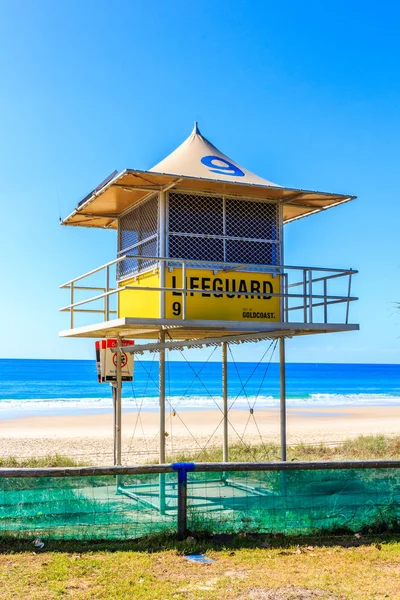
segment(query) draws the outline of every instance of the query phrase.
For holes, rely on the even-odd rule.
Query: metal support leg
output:
[[[114,461],[115,465],[121,465],[122,452],[121,451],[121,432],[122,410],[122,370],[121,353],[120,351],[117,352],[116,369],[116,374],[115,403],[115,454]],[[118,337],[117,343],[119,348],[121,346],[121,341]]]
[[[113,462],[114,466],[117,465],[117,461],[116,442],[117,438],[116,429],[116,419],[117,397],[117,388],[115,383],[111,383],[112,394],[113,410]]]
[[[161,349],[159,356],[159,463],[164,464],[166,459],[165,452],[165,349]],[[165,474],[159,474],[159,481],[160,512],[164,515],[166,506],[165,499]],[[165,343],[165,332],[160,332],[159,341],[161,343]]]
[[[229,458],[228,428],[228,384],[227,361],[227,349],[228,345],[227,342],[222,342],[222,381],[223,403],[223,462],[228,462]]]
[[[281,460],[286,462],[286,454],[287,456],[286,447],[286,384],[285,361],[285,339],[280,337],[280,426],[281,448]]]
[[[159,464],[165,464],[165,349],[161,349],[159,357]],[[165,332],[161,332],[159,338],[159,343],[165,343]]]

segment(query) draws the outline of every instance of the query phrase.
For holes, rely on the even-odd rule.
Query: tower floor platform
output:
[[[230,335],[242,336],[260,333],[264,337],[278,338],[321,333],[328,333],[360,330],[358,324],[329,323],[279,322],[263,323],[251,321],[245,323],[241,321],[205,320],[186,320],[182,325],[175,319],[155,319],[126,317],[66,330],[59,332],[60,337],[71,338],[69,337],[79,338],[132,337],[136,339],[158,339],[161,332],[166,332],[171,340],[199,339],[224,337]]]

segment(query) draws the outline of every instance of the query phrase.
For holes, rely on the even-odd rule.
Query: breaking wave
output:
[[[0,414],[11,413],[19,416],[23,413],[36,414],[54,414],[77,413],[81,411],[98,412],[108,412],[112,410],[112,400],[110,396],[105,398],[71,398],[49,399],[14,399],[0,400]],[[296,408],[305,407],[363,406],[396,405],[400,404],[400,395],[382,394],[341,394],[316,393],[301,397],[288,397],[287,402],[288,407]],[[191,396],[168,396],[166,403],[167,409],[177,408],[185,410],[207,410],[216,409],[222,405],[222,398],[218,396],[211,397],[202,395],[193,395]],[[253,406],[258,409],[267,408],[275,408],[279,406],[279,398],[271,396],[243,396],[236,397],[232,394],[229,398],[229,405],[234,409],[247,409]],[[148,396],[136,398],[123,397],[123,410],[136,411],[140,408],[143,411],[158,411],[158,397]]]

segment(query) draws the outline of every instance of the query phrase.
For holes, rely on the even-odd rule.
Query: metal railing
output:
[[[75,327],[75,313],[102,313],[104,322],[109,321],[111,315],[116,315],[118,311],[110,309],[110,298],[128,290],[134,292],[158,292],[164,295],[171,292],[182,294],[182,305],[181,320],[187,320],[187,295],[210,293],[210,289],[187,287],[187,273],[190,268],[210,270],[215,273],[250,272],[254,270],[255,274],[270,274],[274,277],[279,276],[281,279],[279,292],[247,292],[215,289],[219,296],[243,296],[262,299],[279,297],[281,307],[281,322],[286,323],[294,322],[309,323],[328,323],[328,309],[330,305],[345,304],[345,317],[340,321],[348,325],[350,303],[359,299],[351,295],[352,278],[358,271],[351,269],[341,269],[284,265],[264,265],[245,263],[233,263],[141,256],[126,254],[63,284],[59,288],[70,290],[70,303],[59,310],[63,312],[70,312],[70,329]],[[139,261],[156,261],[159,266],[163,264],[171,270],[178,268],[182,268],[182,285],[178,287],[127,285],[110,287],[110,268],[128,259]],[[96,274],[104,270],[105,280],[105,287],[76,285],[79,282]],[[347,281],[345,292],[341,294],[333,294],[328,292],[328,283],[345,277]],[[77,291],[94,291],[102,293],[77,301],[75,300]],[[80,308],[85,305],[103,300],[103,308]],[[318,307],[322,309],[322,318],[316,320],[315,311]],[[301,318],[291,319],[292,314],[301,312]]]

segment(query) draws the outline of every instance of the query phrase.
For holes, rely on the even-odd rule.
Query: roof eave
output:
[[[275,199],[276,201],[295,206],[294,201],[299,199],[299,196],[311,194],[315,196],[337,197],[338,201],[324,207],[316,207],[310,206],[310,211],[286,220],[285,223],[291,222],[334,207],[352,200],[356,198],[356,196],[323,192],[312,190],[306,190],[298,188],[289,188],[281,186],[250,183],[240,183],[227,180],[219,180],[167,173],[161,173],[153,171],[145,171],[130,169],[125,169],[103,185],[95,189],[92,194],[85,198],[83,203],[78,205],[74,211],[61,221],[61,225],[80,225],[70,221],[77,215],[83,212],[96,198],[104,193],[113,186],[124,188],[134,187],[118,183],[126,175],[138,176],[147,181],[148,185],[136,187],[146,192],[167,190],[183,181],[200,181],[205,183],[209,183],[216,187],[228,185],[238,186],[238,189],[261,189],[279,191],[285,193],[291,192],[296,195],[292,198]],[[93,213],[89,217],[96,218],[102,218],[117,219],[120,213],[110,215]],[[163,177],[168,178],[164,185],[156,184],[153,185],[151,180],[153,176]],[[81,225],[96,227],[95,225],[85,225]],[[104,227],[112,226],[110,224]]]

